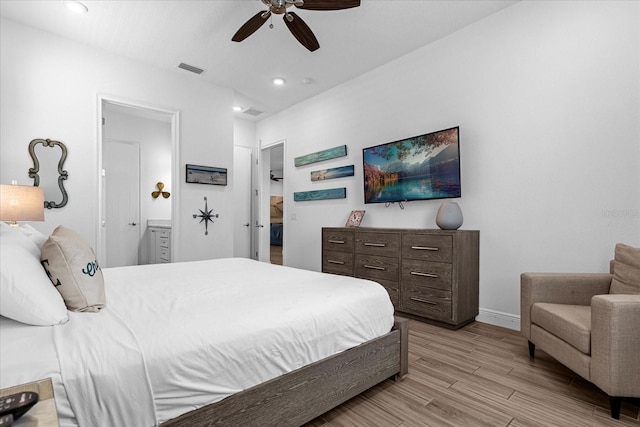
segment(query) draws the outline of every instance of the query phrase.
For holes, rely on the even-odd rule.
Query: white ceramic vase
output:
[[[456,202],[443,202],[438,210],[436,218],[436,223],[440,229],[447,230],[456,230],[462,225],[463,221],[463,215],[461,210],[459,206]]]

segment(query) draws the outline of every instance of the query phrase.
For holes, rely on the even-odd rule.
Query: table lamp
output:
[[[10,222],[12,226],[17,226],[17,221],[44,221],[44,196],[41,187],[14,185],[0,185],[0,221]]]

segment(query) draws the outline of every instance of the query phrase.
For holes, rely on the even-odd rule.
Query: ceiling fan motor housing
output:
[[[286,13],[286,9],[294,5],[294,4],[298,7],[302,5],[304,2],[300,0],[296,2],[288,0],[262,0],[262,2],[270,8],[271,13],[276,14],[282,14]],[[300,5],[296,4],[300,2]]]

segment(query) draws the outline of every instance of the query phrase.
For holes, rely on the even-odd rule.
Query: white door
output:
[[[234,149],[234,163],[233,182],[234,204],[234,256],[238,257],[251,258],[251,228],[252,172],[252,149],[247,147],[237,146]]]
[[[105,172],[105,213],[106,263],[105,267],[113,267],[133,265],[138,265],[138,253],[140,242],[140,160],[140,151],[138,143],[133,143],[109,140],[105,140],[103,146],[103,168]]]

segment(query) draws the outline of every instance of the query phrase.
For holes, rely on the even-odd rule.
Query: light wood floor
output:
[[[514,427],[547,426],[577,427],[592,426],[640,426],[640,400],[623,400],[620,421],[610,418],[608,397],[596,387],[584,380],[537,348],[534,360],[528,357],[527,341],[516,331],[476,322],[456,331],[449,330],[411,320],[409,330],[409,374],[398,382],[388,380],[308,423],[305,427],[330,426],[404,426],[507,426]]]
[[[273,264],[282,265],[283,261],[282,246],[272,245],[270,247],[270,263]]]

